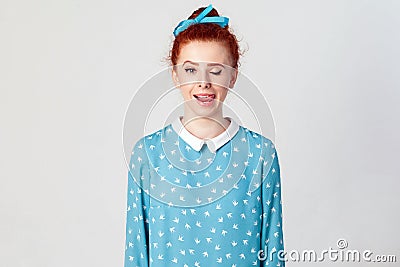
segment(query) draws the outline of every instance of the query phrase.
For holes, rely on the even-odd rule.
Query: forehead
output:
[[[181,49],[177,60],[177,64],[181,64],[187,60],[197,62],[216,62],[228,65],[230,65],[231,61],[231,57],[227,48],[221,42],[215,42],[193,41],[184,45]]]

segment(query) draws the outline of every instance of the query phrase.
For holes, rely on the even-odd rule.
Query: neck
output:
[[[181,121],[185,128],[191,133],[195,136],[202,139],[210,139],[215,137],[222,133],[227,129],[230,124],[230,120],[223,118],[222,112],[211,115],[203,116],[197,116],[199,115],[194,116],[186,111]]]

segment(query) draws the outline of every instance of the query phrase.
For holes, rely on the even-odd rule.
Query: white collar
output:
[[[213,153],[230,140],[232,139],[239,129],[239,125],[230,117],[224,117],[231,122],[226,130],[217,136],[211,139],[201,139],[195,136],[187,130],[184,126],[181,121],[182,116],[177,116],[171,123],[172,127],[177,134],[188,144],[197,151],[201,151],[200,150],[205,142],[212,153]]]

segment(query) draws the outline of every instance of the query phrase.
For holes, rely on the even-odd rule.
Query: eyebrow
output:
[[[207,66],[220,66],[224,68],[226,67],[222,64],[220,63],[208,63]],[[190,63],[197,66],[199,65],[198,63],[190,61],[191,60],[187,60],[181,65],[187,64],[185,63]]]

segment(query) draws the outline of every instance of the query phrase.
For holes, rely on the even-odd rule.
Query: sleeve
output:
[[[147,156],[145,152],[144,143],[140,142],[136,143],[132,152],[128,170],[126,224],[125,252],[124,267],[145,267],[149,266],[148,224],[148,201],[144,186],[145,182],[149,180],[148,172]]]
[[[282,214],[281,185],[279,159],[274,145],[271,141],[270,144],[272,149],[267,149],[267,153],[264,159],[262,168],[264,181],[263,179],[262,190],[263,208],[261,242],[262,249],[264,253],[262,260],[262,266],[278,266],[283,267],[285,266],[284,251],[284,242],[283,235]]]

